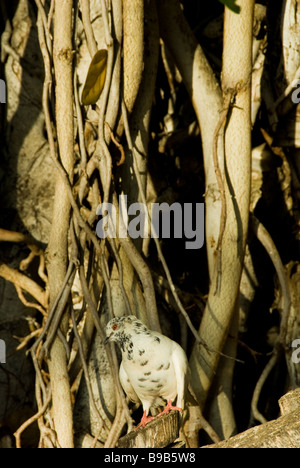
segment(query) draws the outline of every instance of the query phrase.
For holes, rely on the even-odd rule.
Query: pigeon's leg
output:
[[[169,400],[166,406],[162,412],[157,415],[157,417],[159,417],[163,415],[163,414],[167,414],[168,412],[172,410],[176,410],[182,412],[182,409],[180,407],[174,406],[172,404],[172,400]]]
[[[136,430],[141,427],[145,427],[146,424],[154,419],[155,418],[151,416],[147,416],[146,413],[146,409],[143,414],[142,418],[140,422],[136,428],[135,430]]]

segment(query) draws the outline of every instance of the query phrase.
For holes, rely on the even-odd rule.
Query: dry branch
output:
[[[118,440],[118,448],[161,448],[166,447],[175,441],[179,434],[179,419],[177,411],[173,411],[168,414],[158,418],[152,421],[145,426],[145,428],[140,429],[131,432]]]
[[[207,448],[300,448],[300,409],[299,405],[300,397],[300,389],[296,389],[282,397],[283,404],[281,409],[282,415],[277,419],[258,426],[256,426],[225,441],[204,447]],[[291,404],[286,403],[290,398]]]
[[[132,111],[136,98],[138,94],[142,78],[144,58],[144,0],[137,0],[133,3],[132,0],[123,0],[123,13],[124,33],[123,37],[124,63],[124,96],[126,107],[129,113]]]
[[[26,291],[33,297],[46,309],[47,307],[47,295],[44,289],[41,287],[34,281],[30,278],[16,270],[4,264],[0,265],[0,276],[9,281],[13,283],[16,287]]]

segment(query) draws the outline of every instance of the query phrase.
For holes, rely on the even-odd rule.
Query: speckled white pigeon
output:
[[[157,417],[172,410],[182,411],[184,407],[184,398],[187,384],[188,362],[184,351],[179,344],[158,332],[150,330],[134,315],[111,319],[106,326],[106,335],[105,344],[111,340],[118,344],[122,353],[122,360],[119,371],[120,381],[123,388],[130,400],[137,403],[142,402],[144,412],[139,426],[143,427],[154,417],[148,416],[149,409],[165,405],[164,400],[168,402],[165,408]],[[176,406],[171,405],[177,396]]]

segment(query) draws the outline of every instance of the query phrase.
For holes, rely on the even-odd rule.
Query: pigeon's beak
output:
[[[110,335],[105,338],[104,343],[106,346],[109,341],[112,335],[111,333]]]

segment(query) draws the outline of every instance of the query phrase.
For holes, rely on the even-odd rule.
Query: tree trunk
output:
[[[55,95],[56,101],[56,112],[58,147],[58,155],[71,183],[73,179],[74,163],[74,149],[73,140],[74,136],[73,123],[73,72],[72,33],[72,10],[73,4],[72,0],[65,1],[55,0],[55,9],[53,53],[56,83]],[[53,220],[48,247],[47,257],[48,267],[50,299],[49,303],[50,309],[57,297],[64,282],[68,263],[68,243],[70,210],[71,206],[63,180],[58,177],[55,189],[53,212]],[[61,340],[57,335],[54,340],[50,352],[49,369],[52,389],[54,426],[56,431],[59,445],[64,448],[73,448],[73,434],[71,394],[68,375],[66,350]],[[61,320],[60,326],[63,334],[67,334],[69,315],[66,309]]]

